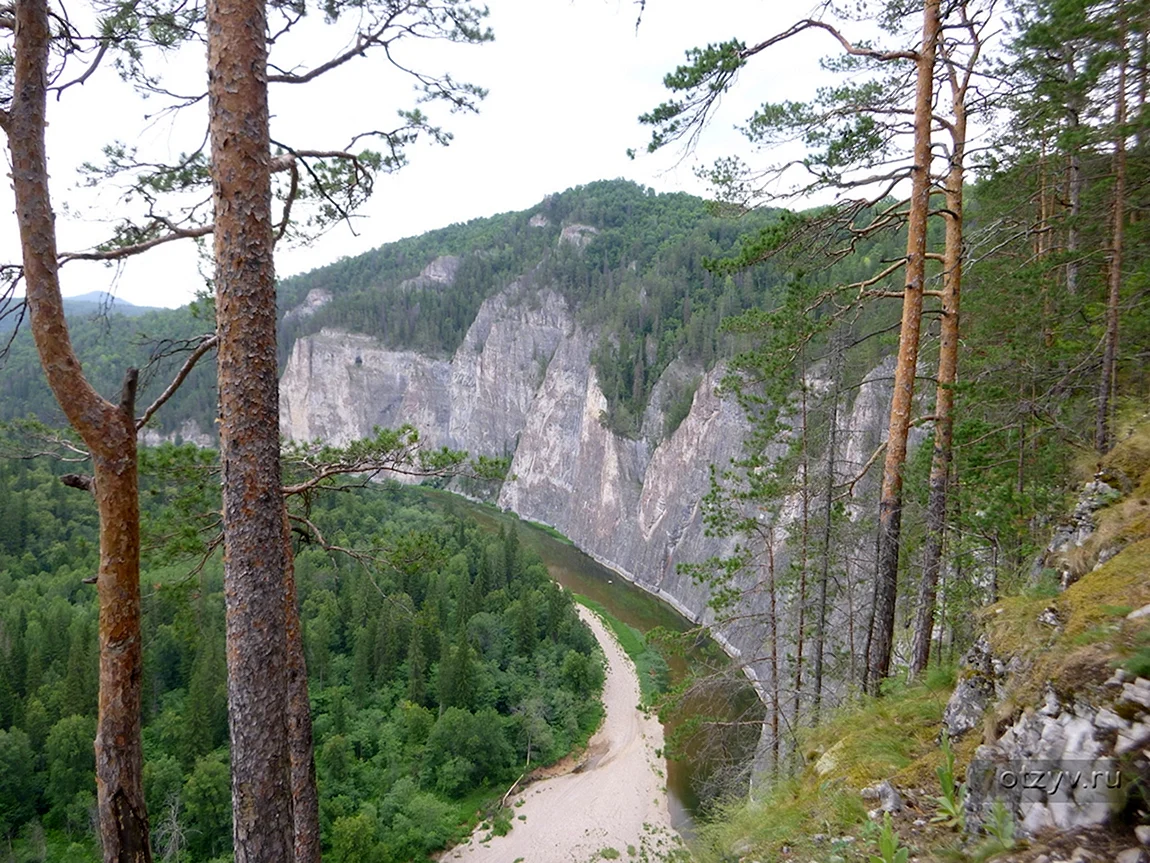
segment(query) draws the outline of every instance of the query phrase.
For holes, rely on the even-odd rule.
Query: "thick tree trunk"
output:
[[[930,190],[932,100],[936,45],[940,31],[940,0],[925,0],[922,45],[917,58],[914,159],[908,228],[906,278],[898,354],[880,499],[873,621],[868,639],[865,689],[876,694],[880,683],[889,674],[895,619],[902,506],[903,469],[906,458],[918,354],[925,274],[926,240]]]
[[[1114,169],[1115,179],[1112,212],[1113,224],[1109,263],[1108,296],[1106,310],[1106,327],[1102,365],[1098,391],[1095,436],[1095,447],[1101,454],[1110,450],[1110,402],[1116,374],[1120,295],[1123,265],[1126,180],[1126,131],[1127,111],[1126,86],[1127,82],[1126,27],[1123,21],[1120,34],[1121,40],[1115,112],[1114,155]]]
[[[50,200],[44,138],[48,53],[50,34],[47,4],[42,0],[23,0],[16,4],[15,92],[7,127],[12,160],[12,177],[23,253],[26,294],[33,336],[51,389],[71,423],[90,449],[94,470],[94,491],[100,518],[100,562],[97,577],[100,646],[98,715],[95,748],[99,828],[105,863],[146,863],[151,860],[147,814],[143,796],[140,721],[142,670],[139,573],[139,516],[134,406],[136,371],[128,371],[120,404],[115,405],[100,397],[87,382],[71,345],[59,289],[56,240]]]
[[[954,388],[957,378],[961,286],[963,258],[963,193],[966,123],[964,99],[956,98],[952,130],[953,150],[946,186],[946,228],[938,374],[935,408],[934,437],[927,517],[927,537],[922,578],[920,583],[913,634],[910,670],[912,675],[921,673],[928,664],[934,621],[937,587],[941,565],[946,519],[949,475],[952,453]]]
[[[286,508],[284,512],[285,559],[284,598],[289,681],[289,696],[288,713],[294,833],[295,863],[318,863],[321,859],[319,812],[313,744],[313,738],[306,666],[294,573],[294,561],[290,541],[291,533]]]
[[[214,205],[221,461],[222,465],[228,696],[233,802],[233,832],[236,863],[294,861],[288,710],[289,673],[285,613],[285,549],[279,451],[274,279],[266,63],[266,12],[263,0],[210,0],[207,7],[209,79],[209,115]]]

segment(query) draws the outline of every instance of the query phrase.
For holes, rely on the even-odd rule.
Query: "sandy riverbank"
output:
[[[589,745],[590,758],[580,771],[532,784],[513,799],[514,829],[504,837],[491,836],[487,831],[477,830],[469,842],[444,853],[442,860],[470,863],[582,863],[604,859],[600,852],[613,847],[624,861],[641,857],[650,861],[660,860],[680,843],[672,829],[664,778],[665,762],[661,756],[664,732],[657,718],[637,709],[640,696],[636,670],[610,631],[596,615],[580,606],[579,613],[591,628],[608,659],[604,691],[605,719]]]

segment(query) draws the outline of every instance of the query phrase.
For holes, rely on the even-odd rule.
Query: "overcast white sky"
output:
[[[662,76],[682,61],[685,48],[737,37],[753,43],[782,29],[808,9],[771,0],[649,0],[640,29],[634,29],[637,7],[628,0],[489,0],[495,41],[480,47],[410,42],[403,55],[410,63],[485,86],[490,92],[478,115],[437,116],[456,137],[450,147],[417,146],[411,150],[408,168],[379,180],[373,200],[360,213],[354,236],[345,225],[337,227],[305,249],[277,249],[277,273],[287,276],[409,236],[459,221],[532,206],[547,194],[598,179],[626,177],[664,191],[704,192],[691,169],[719,155],[747,149],[733,129],[762,101],[808,96],[823,76],[816,61],[833,47],[824,35],[808,34],[753,62],[712,125],[697,156],[681,161],[678,150],[629,160],[625,149],[645,145],[649,132],[635,118],[665,99]],[[159,105],[136,97],[108,68],[50,105],[49,154],[61,250],[89,247],[107,234],[108,222],[120,206],[118,188],[77,189],[77,165],[98,158],[103,144],[121,138],[161,157],[195,147],[203,133],[205,107],[189,108],[179,119],[148,120]],[[272,88],[273,136],[297,148],[341,148],[356,130],[389,127],[398,108],[412,105],[411,83],[369,54],[311,85]],[[204,284],[193,246],[136,258],[120,272],[102,265],[70,264],[61,270],[65,296],[106,289],[135,304],[179,306]],[[344,38],[316,20],[288,48],[318,65]],[[184,92],[204,89],[203,59],[194,51],[173,57],[163,69]],[[0,256],[17,257],[16,227],[9,197],[0,210]]]

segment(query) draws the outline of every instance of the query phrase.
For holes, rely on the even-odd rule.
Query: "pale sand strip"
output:
[[[594,754],[581,771],[534,783],[513,799],[514,828],[507,836],[486,838],[489,832],[477,830],[468,842],[444,853],[441,860],[469,863],[582,863],[599,859],[601,850],[614,847],[620,861],[659,860],[680,843],[677,834],[672,830],[665,786],[665,761],[654,753],[663,748],[663,730],[657,718],[637,709],[640,696],[636,669],[613,635],[598,616],[579,605],[580,616],[591,627],[608,661],[604,690],[605,720],[590,742],[589,751]],[[634,858],[628,853],[628,845],[634,849]]]

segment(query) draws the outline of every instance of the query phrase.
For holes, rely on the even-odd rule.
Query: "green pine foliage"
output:
[[[337,557],[299,540],[296,571],[311,689],[325,851],[332,860],[398,861],[420,858],[465,832],[484,798],[498,797],[526,767],[554,760],[588,737],[600,719],[601,657],[592,634],[579,622],[570,596],[552,583],[541,563],[511,532],[492,537],[467,520],[431,511],[412,493],[398,487],[350,490],[316,499],[308,516],[333,545],[367,537],[375,563]],[[86,495],[63,487],[53,470],[35,461],[0,460],[0,525],[17,527],[0,535],[0,829],[19,859],[98,860],[90,816],[95,797],[93,753],[97,681],[95,588],[83,583],[97,565],[95,509]],[[145,657],[144,706],[145,785],[157,854],[179,848],[173,859],[194,863],[225,857],[231,849],[222,566],[215,555],[191,576],[189,559],[153,553],[143,578]],[[145,524],[154,540],[169,537],[171,492],[150,466],[162,458],[178,467],[204,461],[204,454],[172,447],[145,456]]]

